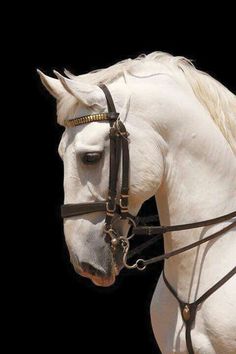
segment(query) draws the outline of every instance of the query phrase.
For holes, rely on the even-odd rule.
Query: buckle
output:
[[[117,120],[119,116],[119,113],[117,112],[111,112],[107,113],[107,115],[110,120]]]
[[[116,210],[116,199],[114,199],[114,205],[112,206],[109,205],[109,201],[106,202],[106,213],[111,216],[114,215],[114,214]],[[110,215],[111,214],[113,215]]]
[[[121,212],[128,212],[128,202],[129,194],[121,194],[121,199],[120,197],[119,203],[121,210]]]

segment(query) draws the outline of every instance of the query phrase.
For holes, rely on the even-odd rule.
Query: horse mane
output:
[[[119,76],[123,75],[124,71],[129,72],[135,65],[135,71],[138,72],[138,65],[154,63],[160,63],[170,69],[171,69],[172,75],[178,74],[180,69],[184,74],[186,79],[191,86],[197,98],[208,111],[216,124],[231,147],[234,153],[236,154],[236,96],[219,82],[208,74],[195,68],[191,60],[180,56],[173,56],[167,53],[161,52],[154,52],[147,55],[142,55],[134,59],[128,59],[117,63],[107,68],[94,71],[83,75],[75,76],[66,71],[67,76],[76,80],[84,81],[92,84],[105,83],[111,82]]]
[[[231,92],[224,86],[219,82],[208,74],[197,69],[190,63],[184,59],[178,59],[177,64],[183,71],[187,80],[190,84],[195,94],[198,99],[209,112],[213,120],[218,127],[229,144],[233,151],[236,155],[236,96]]]

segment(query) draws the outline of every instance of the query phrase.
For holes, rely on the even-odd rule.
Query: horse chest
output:
[[[233,324],[236,317],[236,309],[233,309],[229,302],[222,306],[222,299],[225,291],[221,291],[206,302],[200,305],[196,312],[196,316],[192,326],[191,335],[194,353],[206,353],[210,354],[221,353],[229,344],[233,349],[232,354],[236,349],[236,338],[234,343],[229,343],[229,338],[234,338],[234,333],[236,333],[236,329]],[[157,342],[163,354],[177,353],[181,354],[188,353],[185,332],[186,328],[184,323],[179,304],[166,287],[161,277],[155,290],[151,305],[151,315],[153,331]],[[230,298],[229,294],[231,289],[229,285],[226,298]],[[188,315],[185,308],[185,316]],[[223,335],[227,332],[227,336]]]

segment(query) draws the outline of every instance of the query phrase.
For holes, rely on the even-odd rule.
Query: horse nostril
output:
[[[83,271],[92,275],[98,276],[102,277],[105,276],[104,272],[103,272],[100,270],[99,270],[90,264],[86,262],[82,262],[81,265],[81,267]]]

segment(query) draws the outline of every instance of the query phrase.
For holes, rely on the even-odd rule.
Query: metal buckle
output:
[[[117,234],[113,228],[106,229],[106,228],[105,226],[104,232],[110,236],[111,238],[111,239],[115,237],[116,235],[117,237]]]
[[[125,195],[122,195],[121,193],[121,199],[120,197],[119,202],[120,208],[126,211],[126,209],[128,213],[128,206],[122,204],[123,199],[126,199],[128,202],[129,194]],[[121,211],[122,213],[122,210]]]
[[[124,132],[121,131],[120,123],[125,127],[122,121],[121,121],[119,117],[118,116],[117,120],[116,120],[114,125],[118,136],[120,136],[126,139],[127,141],[128,139],[129,134],[126,130],[126,128]]]
[[[116,199],[114,205],[114,206],[111,210],[109,207],[109,202],[106,202],[106,212],[109,213],[110,213],[114,215],[114,214],[116,210]]]

